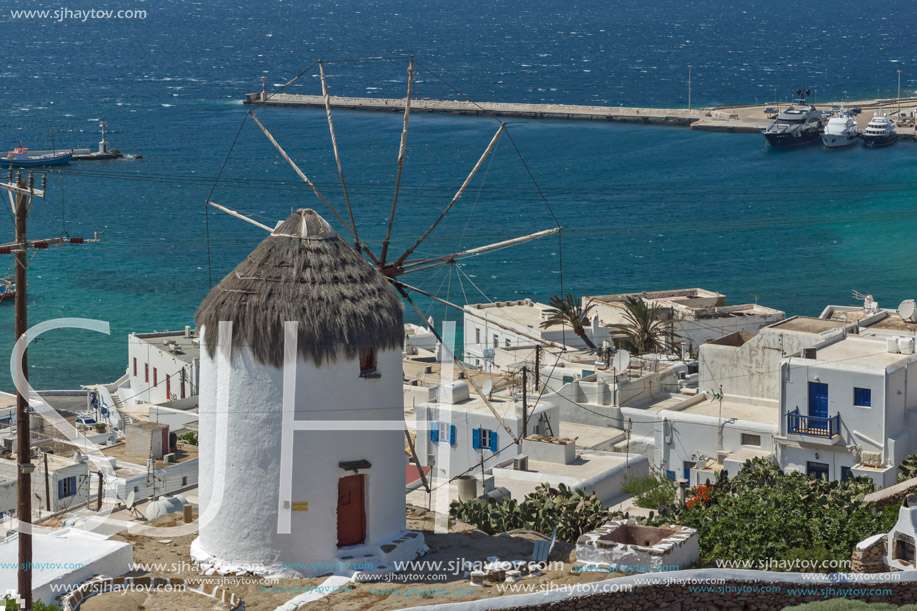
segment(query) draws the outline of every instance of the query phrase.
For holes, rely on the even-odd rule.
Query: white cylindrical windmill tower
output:
[[[378,564],[415,557],[424,547],[422,535],[405,531],[405,463],[401,349],[403,338],[403,305],[387,280],[312,210],[297,210],[210,292],[195,315],[201,332],[200,417],[200,532],[191,549],[194,560],[227,571],[250,570],[265,575],[328,573],[332,563],[348,564],[350,558],[374,558]]]

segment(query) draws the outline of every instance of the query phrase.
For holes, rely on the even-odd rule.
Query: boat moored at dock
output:
[[[849,112],[841,110],[836,116],[829,119],[821,138],[825,147],[832,148],[844,147],[855,144],[860,136],[859,127],[855,119],[851,116]]]
[[[819,141],[825,125],[826,119],[825,113],[806,103],[806,97],[810,92],[804,89],[800,89],[796,92],[799,97],[796,104],[779,113],[773,123],[761,132],[771,147],[776,148],[790,147],[814,143]]]
[[[69,164],[72,159],[73,155],[72,151],[45,153],[43,152],[39,154],[29,152],[27,148],[19,146],[0,158],[0,167],[40,167],[62,165]]]
[[[894,122],[888,118],[887,113],[883,112],[875,112],[873,117],[869,122],[864,132],[863,138],[865,147],[881,147],[891,145],[897,141],[897,135]]]

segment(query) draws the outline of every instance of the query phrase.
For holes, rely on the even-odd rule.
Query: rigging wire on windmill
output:
[[[287,152],[255,112],[269,99],[265,91],[257,108],[248,110],[244,118],[205,203],[205,207],[211,206],[274,234],[270,227],[211,200],[213,195],[246,121],[249,116],[268,140],[299,177],[351,235],[354,249],[369,258],[378,273],[390,283],[423,321],[428,318],[407,291],[431,298],[447,307],[464,310],[450,302],[452,273],[457,273],[455,265],[458,260],[555,234],[559,238],[558,252],[561,253],[560,234],[563,229],[526,162],[519,148],[508,132],[507,123],[498,121],[499,127],[457,191],[429,227],[397,258],[389,258],[394,226],[398,208],[408,135],[415,74],[415,60],[410,56],[403,122],[397,158],[397,170],[391,209],[379,255],[365,242],[360,239],[339,153],[324,68],[325,60],[319,60],[279,89],[284,89],[314,66],[318,65],[331,140],[338,174],[346,206],[347,220],[332,204]],[[493,159],[492,155],[499,141],[505,133],[555,223],[556,227],[503,241],[446,255],[415,260],[411,258],[417,250],[436,230],[462,197],[486,161],[487,169],[484,174],[485,180]],[[447,298],[444,300],[398,280],[401,275],[430,269],[449,265],[447,276]],[[434,325],[429,330],[458,366],[467,381],[517,445],[521,442],[494,407],[470,374],[463,362],[455,357],[452,347],[446,344]],[[209,225],[207,221],[208,267],[211,267]],[[563,291],[563,264],[560,256],[560,283]],[[466,231],[458,243],[460,249]],[[538,337],[537,342],[546,343]]]

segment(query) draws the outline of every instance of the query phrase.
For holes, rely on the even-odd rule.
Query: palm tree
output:
[[[585,324],[594,305],[591,299],[584,307],[569,292],[566,297],[554,296],[550,298],[550,307],[545,312],[550,316],[540,324],[540,328],[547,328],[556,325],[565,325],[570,326],[575,334],[582,339],[591,350],[597,348],[585,332]]]
[[[613,330],[621,334],[620,347],[637,354],[661,352],[666,350],[666,337],[676,337],[672,332],[673,321],[660,320],[662,308],[657,305],[649,306],[643,299],[628,297],[624,305],[623,314],[626,322],[622,324],[610,325]]]

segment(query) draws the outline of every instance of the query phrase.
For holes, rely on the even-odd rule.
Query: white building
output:
[[[416,450],[421,464],[432,467],[435,477],[449,480],[477,468],[479,473],[482,462],[485,470],[522,453],[520,445],[515,442],[483,400],[476,395],[472,397],[467,383],[460,381],[438,387],[434,400],[418,405],[415,410],[417,423],[429,423],[426,433],[418,427]],[[528,410],[528,433],[555,437],[559,431],[558,407],[544,403]],[[523,426],[522,402],[506,395],[493,395],[489,401],[517,439],[521,439]]]
[[[545,328],[540,324],[549,318],[547,311],[551,306],[526,299],[522,300],[466,305],[463,320],[464,348],[464,361],[487,371],[494,371],[495,351],[500,348],[531,346],[533,351],[536,344],[554,343],[574,348],[584,348],[586,344],[569,326],[555,325]],[[599,325],[598,318],[593,317],[585,326],[585,332],[595,346],[601,346],[603,340],[609,339],[609,330]]]
[[[127,372],[130,388],[130,403],[162,403],[173,400],[186,398],[197,394],[199,380],[200,342],[195,330],[187,326],[185,331],[156,333],[131,333],[128,338],[128,367]]]
[[[252,569],[263,575],[311,574],[330,564],[348,565],[354,557],[374,563],[380,569],[392,560],[411,559],[425,549],[420,533],[405,531],[405,483],[406,465],[401,363],[404,332],[401,302],[389,282],[312,210],[297,210],[208,294],[196,314],[202,341],[200,411],[200,531],[190,550],[196,561],[227,570]]]
[[[683,354],[693,354],[705,342],[738,332],[754,332],[763,327],[784,319],[785,312],[755,304],[728,305],[725,295],[698,288],[582,297],[583,304],[591,300],[602,325],[625,324],[624,305],[628,298],[642,299],[649,307],[660,307],[660,320],[673,321],[674,345],[681,348]]]
[[[35,512],[57,512],[84,504],[89,501],[91,495],[97,485],[97,478],[90,474],[86,459],[76,460],[53,454],[44,454],[32,459],[36,467],[31,477],[32,491],[32,507]],[[18,470],[14,455],[7,459],[0,458],[0,479],[16,480]],[[49,491],[50,495],[45,494]]]
[[[539,486],[546,483],[554,487],[564,484],[571,489],[595,494],[600,502],[609,507],[626,499],[628,495],[620,490],[627,479],[649,474],[649,461],[641,455],[595,451],[579,451],[574,441],[569,439],[530,437],[523,442],[522,450],[525,460],[505,460],[492,469],[495,488],[508,490],[513,498],[521,502]]]
[[[711,393],[681,394],[678,376],[686,366],[681,364],[658,373],[651,373],[626,383],[620,383],[616,393],[613,378],[599,374],[591,378],[570,382],[557,392],[545,395],[543,401],[559,406],[562,428],[569,423],[605,428],[614,432],[613,451],[645,456],[655,468],[663,469],[671,479],[687,479],[694,485],[714,476],[700,472],[727,469],[734,475],[748,458],[761,457],[774,460],[774,437],[778,431],[779,405],[777,401],[744,397],[724,396],[722,401]],[[623,439],[616,431],[625,431]]]
[[[780,385],[779,370],[782,359],[805,349],[815,347],[834,340],[845,333],[855,331],[857,323],[800,316],[795,316],[762,329],[756,333],[738,332],[719,339],[711,340],[701,346],[699,352],[699,375],[698,388],[700,392],[711,391],[732,396],[765,399],[771,401],[779,401]]]
[[[897,466],[904,457],[917,449],[917,359],[914,353],[914,337],[900,338],[874,335],[870,330],[861,330],[861,335],[839,336],[832,342],[785,359],[780,370],[781,398],[780,437],[778,441],[778,462],[785,471],[796,471],[832,480],[844,480],[859,476],[870,477],[881,489],[897,482]]]

